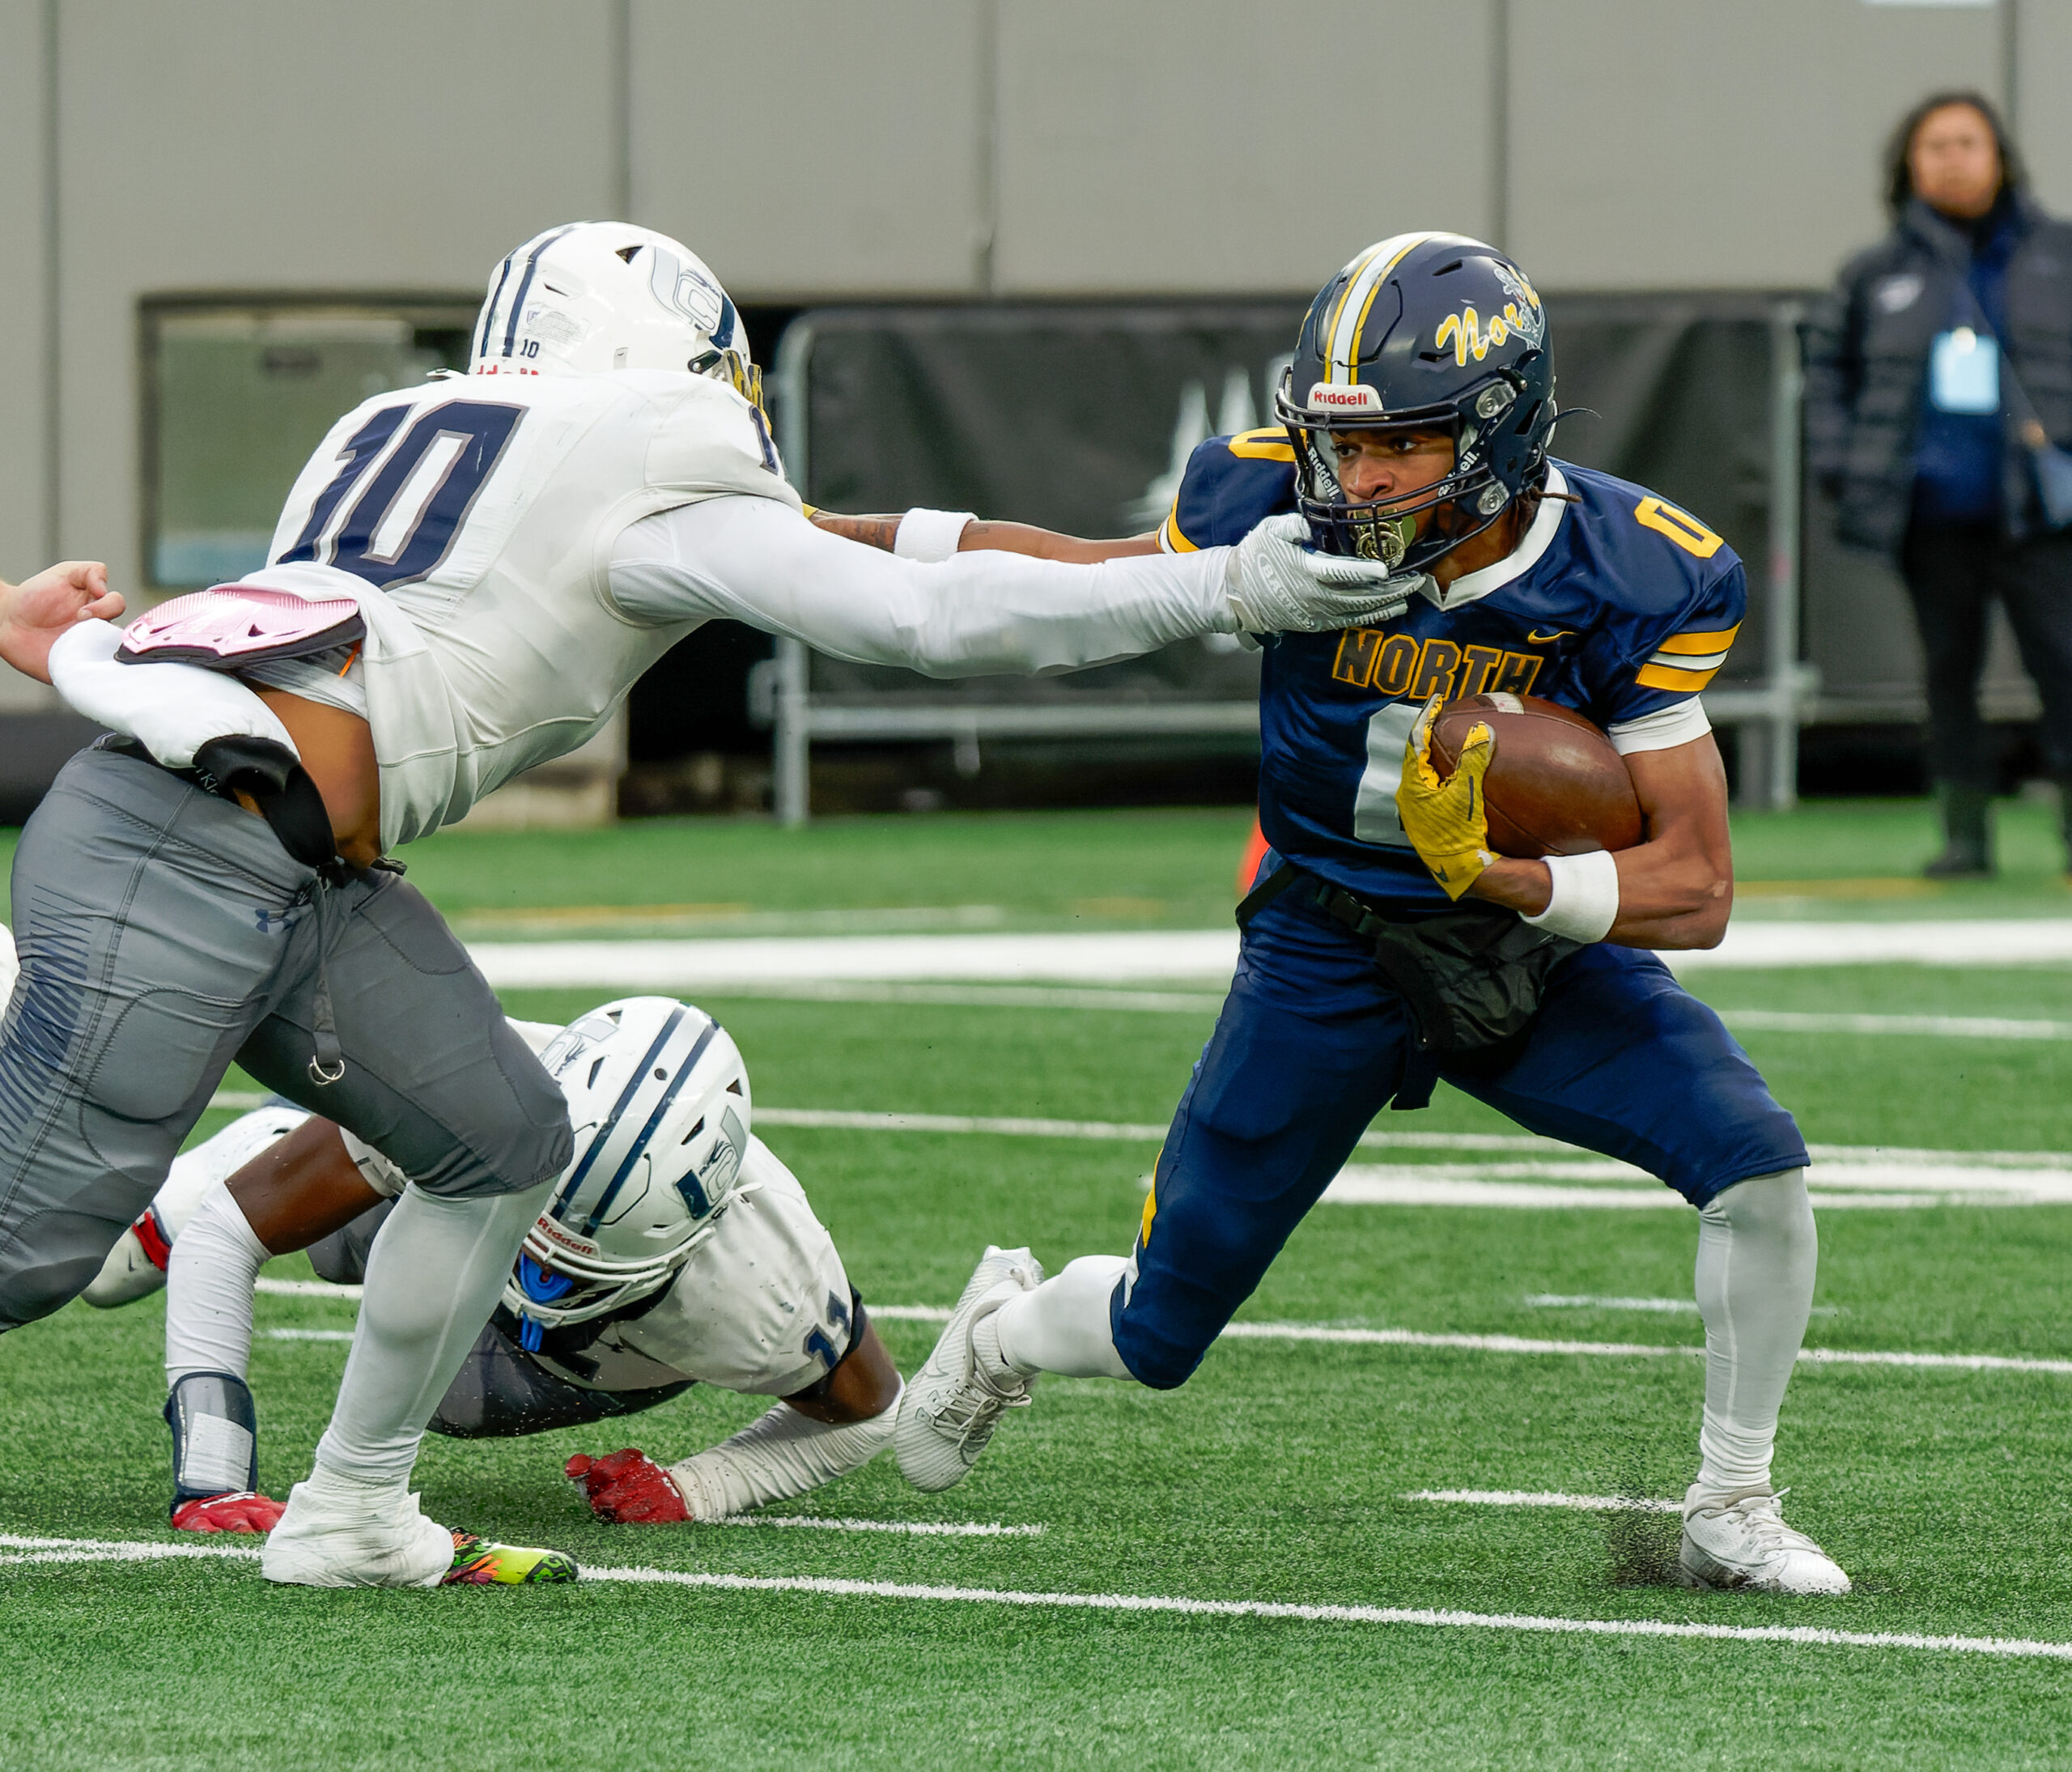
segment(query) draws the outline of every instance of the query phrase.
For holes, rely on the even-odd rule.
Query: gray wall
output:
[[[1307,291],[1366,240],[1408,227],[1443,225],[1498,238],[1552,290],[1810,286],[1879,228],[1875,155],[1895,115],[1930,86],[1969,82],[2004,100],[2012,62],[2020,123],[2045,201],[2072,208],[2072,119],[2052,91],[2072,57],[2072,7],[2054,0],[1951,6],[1817,0],[807,0],[750,7],[686,0],[0,0],[0,384],[13,392],[0,432],[0,573],[14,577],[59,553],[103,555],[122,584],[138,576],[138,298],[186,291],[471,292],[507,247],[554,219],[622,213],[687,238],[744,300],[791,303],[842,296]],[[36,699],[0,666],[0,711]]]

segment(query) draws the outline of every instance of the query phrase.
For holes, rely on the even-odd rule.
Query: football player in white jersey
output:
[[[495,1300],[571,1147],[564,1104],[441,920],[385,858],[524,768],[567,752],[601,728],[645,667],[705,620],[727,615],[849,658],[944,675],[1076,669],[1208,632],[1316,631],[1357,623],[1401,601],[1379,563],[1326,558],[1267,533],[1232,549],[1087,566],[970,553],[923,525],[901,559],[850,544],[807,524],[771,441],[730,301],[693,254],[666,237],[620,223],[576,223],[539,235],[499,267],[480,316],[470,375],[374,397],[339,422],[295,483],[265,569],[163,607],[125,631],[84,619],[48,647],[49,676],[71,705],[124,735],[73,759],[24,832],[15,866],[23,979],[0,1038],[0,1329],[33,1320],[81,1291],[152,1194],[233,1058],[270,1089],[350,1130],[414,1179],[376,1251],[336,1413],[262,1558],[268,1579],[321,1586],[571,1579],[567,1559],[467,1542],[422,1517],[406,1483],[424,1426]]]
[[[696,1382],[782,1400],[729,1440],[665,1468],[635,1449],[571,1460],[567,1470],[605,1520],[648,1523],[731,1517],[801,1494],[861,1467],[889,1442],[901,1381],[829,1237],[792,1173],[750,1130],[753,1094],[733,1042],[702,1011],[652,996],[606,1003],[565,1027],[512,1024],[563,1086],[577,1132],[577,1158],[526,1241],[496,1311],[432,1415],[432,1430],[461,1438],[517,1436],[631,1414],[673,1398]],[[258,1490],[256,1408],[247,1381],[256,1280],[272,1249],[251,1231],[247,1203],[260,1210],[282,1169],[329,1163],[338,1202],[367,1209],[310,1251],[324,1279],[353,1285],[407,1180],[371,1147],[291,1107],[271,1105],[248,1114],[176,1161],[165,1188],[109,1256],[86,1302],[113,1307],[168,1286],[166,1415],[175,1439],[172,1525],[186,1532],[266,1532],[282,1506]]]

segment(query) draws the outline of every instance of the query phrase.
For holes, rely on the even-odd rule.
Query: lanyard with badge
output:
[[[1978,325],[1960,324],[1935,336],[1930,349],[1928,397],[1934,410],[1951,414],[1998,414],[2002,406],[2002,351],[1967,282],[1961,286],[1968,307],[1977,311]],[[2003,368],[2007,402],[2016,417],[2018,435],[2029,453],[2040,502],[2048,525],[2054,529],[2072,526],[2072,455],[2054,446],[2010,364]]]

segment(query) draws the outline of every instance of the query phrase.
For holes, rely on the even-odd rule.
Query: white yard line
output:
[[[1359,1345],[1417,1346],[1531,1355],[1563,1355],[1601,1358],[1662,1358],[1702,1357],[1702,1345],[1667,1346],[1611,1342],[1550,1340],[1501,1335],[1448,1334],[1392,1328],[1354,1328],[1314,1324],[1239,1322],[1225,1326],[1222,1338]],[[1810,1365],[1866,1365],[1927,1369],[2025,1371],[2058,1375],[2072,1374],[2072,1359],[2045,1359],[1998,1356],[1805,1348],[1798,1354],[1798,1362]]]
[[[1043,1524],[1010,1524],[960,1522],[896,1522],[807,1516],[735,1516],[702,1523],[724,1527],[800,1528],[848,1532],[917,1536],[990,1538],[1026,1538],[1042,1536],[1047,1528]]]
[[[1667,1314],[1696,1315],[1700,1308],[1695,1299],[1590,1295],[1531,1294],[1522,1301],[1528,1307],[1606,1310]],[[1816,1316],[1840,1315],[1840,1308],[1833,1306],[1812,1306],[1811,1313]]]
[[[1608,1296],[1534,1294],[1525,1297],[1524,1304],[1533,1308],[1577,1308],[1696,1315],[1700,1308],[1694,1299]]]
[[[1995,1637],[1838,1630],[1816,1626],[1745,1626],[1638,1619],[1581,1619],[1524,1614],[1485,1614],[1453,1609],[1206,1599],[1136,1594],[1047,1592],[813,1577],[761,1577],[638,1566],[584,1565],[584,1580],[744,1592],[770,1592],[1107,1613],[1280,1619],[1304,1622],[1472,1630],[1509,1633],[1777,1643],[1807,1647],[1912,1650],[2019,1659],[2072,1659],[2072,1643]],[[250,1562],[260,1555],[257,1548],[202,1544],[193,1545],[0,1536],[0,1545],[19,1547],[23,1553],[0,1560],[21,1563],[141,1562],[205,1557]]]
[[[1813,1145],[1815,1186],[1883,1188],[1902,1175],[1910,1186],[1940,1188],[1968,1184],[1998,1190],[2072,1183],[2072,1153],[2045,1151],[1965,1151],[1899,1147]],[[1091,1141],[1161,1142],[1168,1128],[1163,1123],[1122,1123],[1043,1118],[758,1107],[754,1117],[759,1125],[798,1128],[1059,1138]],[[1648,1181],[1644,1171],[1534,1134],[1370,1129],[1360,1141],[1361,1149],[1507,1154],[1541,1157],[1541,1162],[1497,1166],[1418,1166],[1431,1180],[1455,1176]],[[249,1110],[266,1098],[250,1092],[225,1091],[213,1098],[214,1107]],[[1999,1179],[1977,1175],[1981,1169],[2032,1172]],[[267,1281],[261,1290],[316,1283]]]
[[[1959,1039],[2061,1041],[2072,1039],[2072,1021],[1974,1017],[1794,1012],[1747,1009],[1722,1009],[1717,1012],[1730,1027],[1752,1031],[1904,1036]]]
[[[1535,1338],[1492,1334],[1441,1333],[1392,1328],[1371,1328],[1290,1323],[1244,1322],[1227,1324],[1222,1339],[1391,1346],[1412,1346],[1519,1354],[1642,1358],[1699,1357],[1705,1351],[1701,1345],[1678,1346]],[[1810,1365],[1866,1365],[1915,1368],[2072,1374],[2072,1359],[1808,1348],[1801,1349],[1798,1360]],[[882,1320],[945,1324],[953,1313],[948,1307],[869,1304],[868,1314]],[[352,1335],[347,1331],[274,1328],[260,1332],[267,1338],[291,1342],[348,1342]],[[792,1523],[788,1520],[756,1523]]]
[[[361,1285],[335,1285],[321,1281],[300,1281],[262,1276],[255,1281],[255,1290],[260,1294],[275,1296],[353,1300],[359,1300],[364,1290]]]
[[[755,1125],[803,1128],[1050,1137],[1080,1140],[1161,1142],[1168,1128],[1164,1124],[1072,1121],[1037,1118],[955,1115],[885,1112],[755,1107],[752,1111]]]
[[[1103,985],[1183,982],[1221,988],[1233,972],[1238,943],[1235,929],[1081,933],[983,933],[473,943],[469,951],[495,988],[580,988],[716,992],[751,986],[949,982]],[[1664,955],[1677,971],[1899,963],[1967,966],[2072,962],[2072,918],[1874,922],[1740,920],[1733,924],[1719,948]]]
[[[720,987],[714,995],[763,1000],[968,1007],[1023,1008],[1128,1013],[1214,1014],[1225,1001],[1223,991],[1170,992],[1011,985],[766,981]]]
[[[1526,1506],[1571,1509],[1599,1511],[1633,1511],[1680,1514],[1683,1504],[1676,1501],[1623,1497],[1590,1496],[1546,1492],[1435,1489],[1406,1493],[1401,1498],[1406,1500],[1499,1506]]]

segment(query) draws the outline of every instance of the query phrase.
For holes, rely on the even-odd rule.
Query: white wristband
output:
[[[948,560],[958,551],[958,545],[966,525],[975,520],[975,513],[915,508],[905,512],[898,527],[893,551],[897,557],[933,563]]]
[[[1599,851],[1575,856],[1545,857],[1544,861],[1552,878],[1552,895],[1544,911],[1522,918],[1525,922],[1581,943],[1602,941],[1615,922],[1619,911],[1620,890],[1616,856],[1607,852]]]

